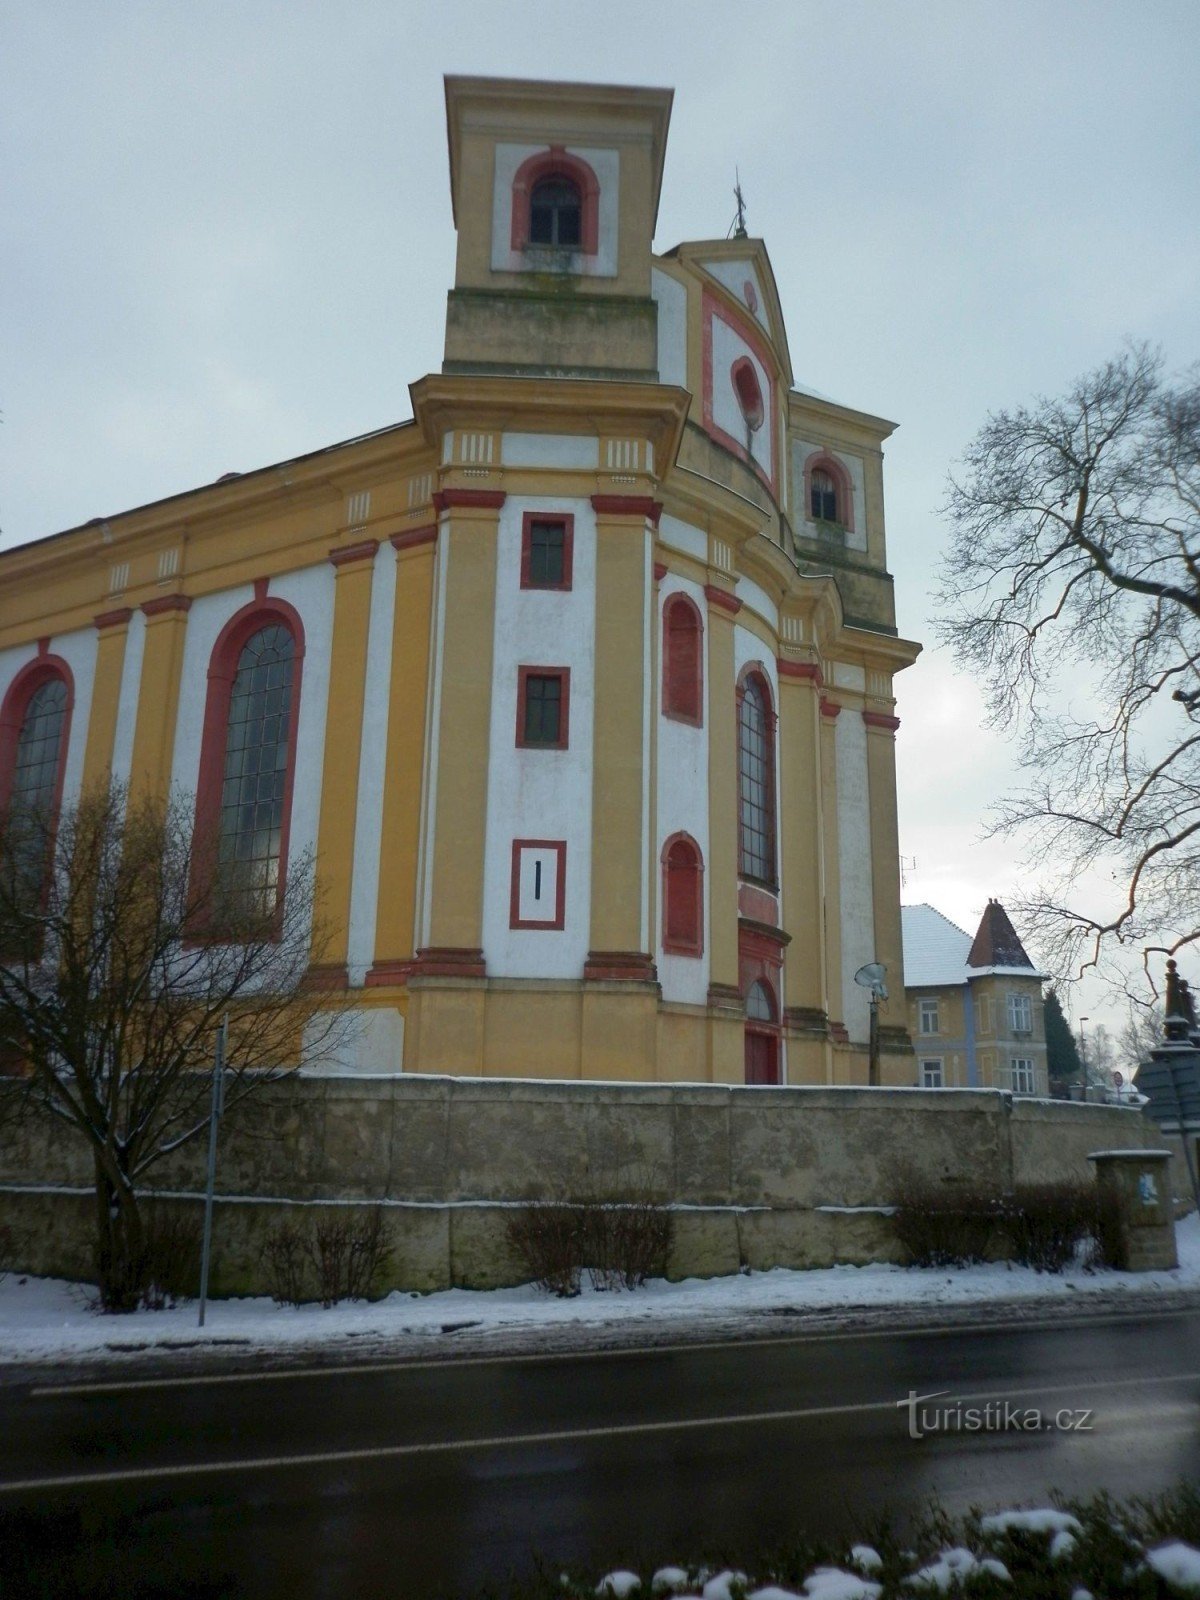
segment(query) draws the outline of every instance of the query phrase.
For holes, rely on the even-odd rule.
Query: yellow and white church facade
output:
[[[897,634],[885,548],[881,447],[893,424],[795,388],[776,283],[762,242],[743,236],[652,251],[671,100],[670,91],[454,77],[445,83],[457,251],[442,370],[411,385],[413,420],[28,544],[0,555],[0,798],[68,805],[86,788],[117,781],[136,793],[182,793],[228,851],[286,891],[286,863],[312,851],[331,940],[317,978],[362,1013],[345,1071],[664,1081],[866,1083],[869,993],[853,981],[863,964],[884,963],[893,989],[880,1010],[883,1083],[916,1081],[905,1021],[896,809],[894,677],[920,649]]]

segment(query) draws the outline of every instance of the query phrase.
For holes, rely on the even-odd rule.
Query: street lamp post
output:
[[[1079,1050],[1081,1066],[1082,1091],[1081,1096],[1082,1102],[1086,1103],[1088,1099],[1088,1085],[1086,1055],[1086,1048],[1085,1025],[1089,1018],[1085,1016],[1080,1016],[1080,1050]]]

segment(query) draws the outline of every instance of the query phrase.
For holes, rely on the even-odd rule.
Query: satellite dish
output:
[[[855,983],[872,991],[873,998],[887,1000],[888,994],[885,980],[887,968],[884,964],[876,962],[865,965],[854,974]]]

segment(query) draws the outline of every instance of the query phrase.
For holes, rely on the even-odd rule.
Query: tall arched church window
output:
[[[6,840],[10,857],[3,864],[15,902],[38,901],[45,885],[62,796],[73,693],[71,674],[65,662],[41,657],[16,676],[0,709],[0,805],[7,816]]]
[[[761,675],[756,672],[747,675],[738,690],[739,864],[739,872],[744,877],[774,887],[776,876],[774,742],[774,719],[767,686]]]
[[[530,198],[530,243],[578,248],[582,240],[582,196],[578,185],[566,176],[552,175],[543,179],[533,187]]]
[[[214,891],[213,918],[237,921],[244,916],[274,916],[284,889],[298,719],[303,633],[297,614],[282,602],[266,602],[266,608],[254,607],[228,624],[214,650],[210,670],[197,807],[196,847],[204,853],[199,867]]]
[[[663,886],[663,917],[662,942],[664,951],[697,957],[703,953],[703,868],[699,847],[686,833],[679,833],[667,841],[662,852]]]
[[[663,617],[663,711],[665,715],[700,726],[703,720],[703,626],[699,611],[687,596],[677,593],[666,602]]]

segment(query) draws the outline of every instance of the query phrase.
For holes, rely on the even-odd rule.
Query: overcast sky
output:
[[[905,900],[927,900],[972,932],[989,894],[1012,899],[1024,878],[1011,845],[980,841],[988,802],[1013,781],[1013,749],[982,729],[979,697],[934,645],[929,591],[946,532],[937,515],[947,470],[989,410],[1059,389],[1133,337],[1161,344],[1172,366],[1200,358],[1199,4],[1194,0],[911,0],[799,0],[778,4],[485,4],[278,0],[9,0],[0,19],[0,543],[15,544],[409,417],[408,383],[441,365],[445,294],[454,268],[441,75],[454,72],[667,85],[676,89],[656,247],[727,234],[739,167],[753,233],[765,238],[778,279],[797,382],[900,423],[886,451],[888,542],[902,634],[926,642],[926,655],[898,680],[902,855],[909,859]],[[1104,1015],[1104,1002],[1085,990],[1074,1009]]]

